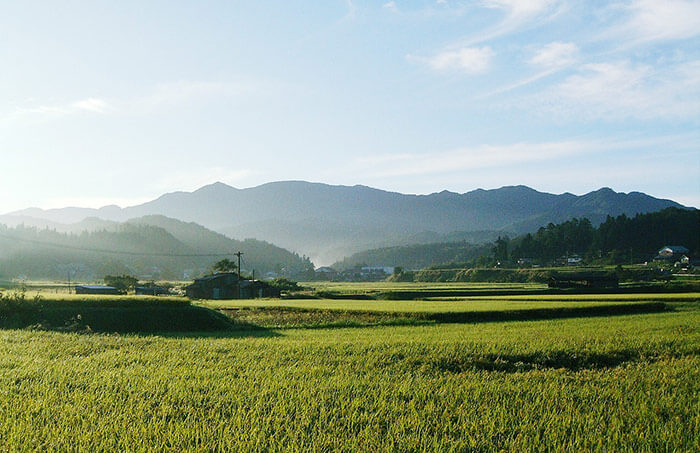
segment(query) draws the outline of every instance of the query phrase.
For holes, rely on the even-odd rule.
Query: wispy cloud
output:
[[[504,17],[498,24],[479,33],[464,41],[463,44],[470,45],[487,41],[513,32],[527,25],[532,26],[533,23],[549,20],[560,13],[565,7],[565,2],[561,0],[484,0],[481,4],[485,8],[497,9],[504,12]]]
[[[579,48],[575,43],[569,42],[552,42],[538,50],[528,62],[531,64],[548,68],[559,68],[568,66],[578,61]]]
[[[393,177],[444,173],[493,167],[497,167],[527,162],[555,159],[574,154],[581,153],[590,149],[590,142],[563,141],[546,143],[519,143],[504,145],[485,145],[455,149],[438,153],[382,155],[360,159],[356,163],[368,174],[372,177]]]
[[[47,104],[23,107],[18,108],[10,114],[10,117],[15,118],[24,116],[35,115],[60,116],[68,115],[82,112],[86,112],[102,114],[110,111],[113,107],[110,103],[103,99],[97,98],[88,98],[67,103]]]
[[[357,8],[353,0],[345,0],[346,7],[347,11],[343,19],[351,19],[355,17],[357,10]]]
[[[105,98],[91,97],[74,101],[61,103],[32,105],[19,107],[4,117],[0,117],[0,120],[16,120],[27,117],[63,117],[80,113],[99,114],[117,113],[122,114],[141,114],[164,108],[171,108],[177,105],[200,101],[207,101],[227,99],[253,94],[269,93],[275,90],[269,83],[251,80],[242,80],[230,82],[189,81],[168,82],[158,85],[149,93],[129,98]]]
[[[516,168],[526,164],[538,164],[548,162],[556,162],[563,163],[576,156],[585,156],[589,160],[594,154],[625,150],[647,149],[658,146],[670,144],[684,148],[692,147],[691,143],[698,138],[698,134],[685,134],[676,136],[664,136],[648,138],[604,139],[588,139],[560,141],[470,146],[440,152],[387,154],[361,158],[355,161],[356,170],[370,178],[385,178],[444,175],[475,170],[499,169]]]
[[[556,73],[578,62],[579,60],[579,47],[574,43],[566,42],[552,42],[539,49],[528,61],[532,65],[543,69],[539,72],[530,76],[475,97],[475,99],[482,99],[508,92],[531,84],[546,77]]]
[[[632,44],[637,44],[652,41],[684,39],[700,35],[700,2],[691,0],[635,0],[620,8],[627,13],[627,17],[604,33],[602,37],[610,39],[626,39]]]
[[[615,120],[630,118],[640,119],[667,118],[693,120],[700,118],[700,60],[693,61],[657,68],[644,64],[634,64],[626,60],[614,62],[587,64],[577,73],[568,77],[563,81],[541,92],[530,95],[525,99],[516,100],[521,107],[552,113],[563,119],[572,118],[594,120],[598,119]]]
[[[410,55],[406,56],[409,61],[425,64],[435,71],[445,72],[446,71],[457,71],[472,74],[482,73],[487,71],[495,54],[493,50],[488,46],[482,47],[467,47],[455,49],[447,49],[431,57],[421,57]]]

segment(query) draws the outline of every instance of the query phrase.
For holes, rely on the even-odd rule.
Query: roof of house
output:
[[[195,282],[200,281],[208,281],[213,280],[224,277],[231,276],[238,276],[238,274],[231,272],[226,272],[224,273],[218,273],[198,278],[195,279]]]
[[[336,270],[331,267],[325,266],[323,267],[321,267],[315,270],[315,272],[332,273],[337,272]]]
[[[672,245],[668,246],[664,246],[659,252],[666,250],[670,250],[672,253],[677,254],[681,254],[688,253],[689,251],[686,247],[678,245]]]

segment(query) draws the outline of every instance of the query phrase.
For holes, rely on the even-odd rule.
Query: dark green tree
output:
[[[123,275],[117,276],[107,275],[103,278],[106,285],[113,287],[121,291],[133,290],[136,286],[138,282],[138,278],[128,275]]]
[[[510,240],[507,236],[502,237],[500,235],[495,242],[492,250],[494,259],[497,263],[503,264],[508,261],[508,244]]]
[[[236,272],[238,268],[237,264],[229,259],[225,258],[217,262],[213,265],[213,270],[215,273]]]

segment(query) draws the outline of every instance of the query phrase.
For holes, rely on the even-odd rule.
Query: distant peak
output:
[[[228,190],[237,190],[235,188],[224,183],[219,181],[216,182],[208,185],[204,186],[194,191],[196,192],[205,191]]]

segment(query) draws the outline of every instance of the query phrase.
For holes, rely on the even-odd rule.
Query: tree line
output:
[[[492,257],[494,261],[512,265],[519,261],[545,265],[554,264],[563,258],[579,255],[586,264],[628,264],[649,261],[653,259],[661,248],[667,245],[681,245],[689,249],[692,256],[697,256],[700,251],[700,211],[695,209],[668,208],[654,213],[638,214],[632,218],[623,214],[616,217],[608,216],[605,221],[595,228],[587,218],[580,219],[576,218],[556,225],[551,223],[532,234],[528,234],[512,239],[501,237],[492,246]]]

